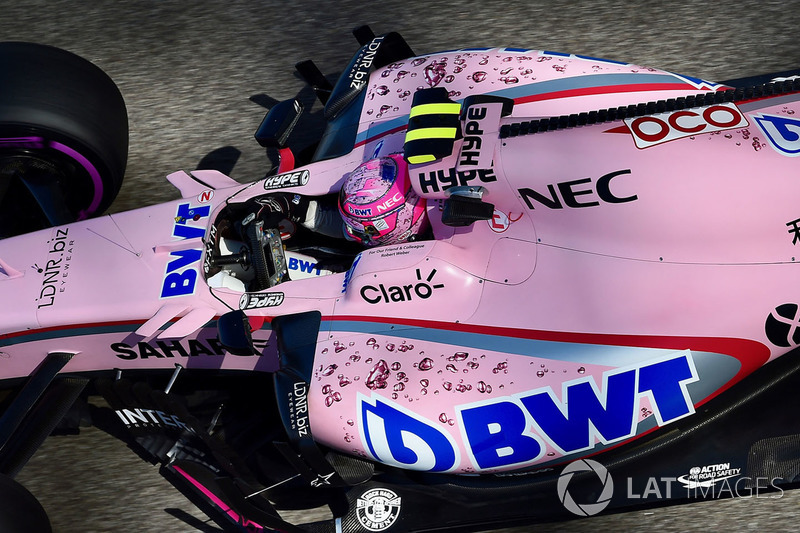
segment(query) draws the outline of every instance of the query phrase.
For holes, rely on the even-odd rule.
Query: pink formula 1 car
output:
[[[255,136],[262,145],[281,149],[280,167],[260,181],[242,185],[213,169],[169,174],[182,200],[92,219],[110,203],[123,175],[127,140],[125,108],[117,89],[96,67],[60,50],[16,43],[0,44],[0,190],[2,197],[0,256],[0,377],[4,391],[0,427],[0,465],[8,498],[35,506],[11,479],[48,434],[66,428],[65,415],[101,395],[107,407],[92,403],[92,423],[122,439],[228,531],[396,531],[477,529],[596,514],[633,506],[784,490],[800,477],[800,421],[785,402],[800,386],[795,350],[800,341],[800,268],[797,261],[800,221],[800,83],[787,73],[716,84],[655,69],[581,56],[513,48],[471,49],[416,56],[396,32],[377,37],[365,26],[355,32],[362,46],[334,86],[309,61],[296,65],[325,105],[327,128],[312,152],[285,145],[303,110],[294,99],[273,106]],[[367,248],[323,237],[286,222],[271,228],[258,218],[264,199],[278,192],[317,196],[335,195],[350,172],[368,160],[392,156],[425,203],[431,228],[417,241]],[[327,506],[333,518],[311,524],[289,525],[275,509]],[[29,531],[40,513],[25,516],[19,531]],[[41,70],[25,69],[33,57],[44,64]],[[368,209],[391,211],[390,201]]]

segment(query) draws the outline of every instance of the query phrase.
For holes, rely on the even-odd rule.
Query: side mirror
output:
[[[217,322],[218,338],[225,350],[232,354],[243,356],[255,355],[258,353],[253,343],[249,322],[245,313],[240,310],[229,312],[219,317]]]
[[[255,138],[262,147],[284,148],[288,139],[290,134],[296,125],[303,111],[303,107],[301,103],[295,99],[289,99],[280,102],[272,107],[264,118],[255,134]]]

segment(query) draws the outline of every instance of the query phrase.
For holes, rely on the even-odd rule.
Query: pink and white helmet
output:
[[[344,221],[348,237],[358,241],[367,246],[394,244],[408,241],[425,230],[427,225],[427,218],[425,214],[426,200],[418,196],[412,188],[408,173],[407,164],[401,155],[395,154],[370,160],[360,165],[346,177],[339,196],[339,209]]]

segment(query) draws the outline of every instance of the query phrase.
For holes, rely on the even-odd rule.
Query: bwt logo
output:
[[[458,450],[452,437],[446,432],[441,430],[431,421],[421,417],[399,405],[376,395],[370,398],[358,393],[359,411],[359,425],[370,455],[377,460],[386,464],[414,470],[437,472],[445,472],[457,465],[459,459]]]
[[[347,203],[347,209],[349,213],[356,216],[365,217],[372,216],[372,208],[360,208],[352,206]]]
[[[194,293],[198,275],[198,268],[202,253],[202,245],[200,242],[197,248],[171,251],[170,256],[163,279],[160,297],[164,298],[189,295]],[[202,238],[205,233],[205,222],[201,220],[209,216],[211,207],[207,205],[198,207],[192,206],[188,203],[183,203],[178,206],[174,220],[172,235],[185,240]]]
[[[686,386],[699,379],[689,350],[647,362],[603,372],[601,387],[592,376],[565,382],[559,396],[548,386],[513,395],[455,406],[463,450],[454,446],[449,434],[429,421],[374,394],[371,398],[359,396],[362,435],[373,458],[379,461],[412,469],[434,471],[446,471],[458,466],[457,457],[466,456],[475,472],[520,468],[534,464],[543,458],[548,447],[556,451],[560,456],[593,450],[598,444],[608,445],[637,435],[640,399],[649,398],[657,424],[661,426],[694,413],[694,407]]]

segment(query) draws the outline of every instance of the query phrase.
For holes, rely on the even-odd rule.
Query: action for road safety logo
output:
[[[692,489],[700,487],[710,487],[723,480],[739,476],[741,472],[741,468],[731,468],[730,463],[722,463],[703,466],[694,466],[689,470],[689,474],[678,477],[678,481],[683,484],[686,489]]]

